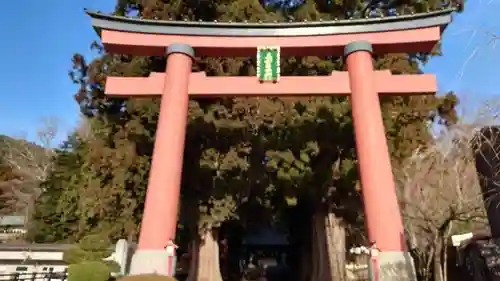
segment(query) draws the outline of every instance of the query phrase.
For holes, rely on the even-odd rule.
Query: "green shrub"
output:
[[[114,272],[120,272],[120,266],[116,262],[112,261],[103,261],[104,258],[106,258],[112,254],[112,252],[109,247],[111,243],[109,241],[105,236],[99,235],[89,235],[84,237],[73,247],[65,251],[63,255],[63,259],[67,264],[74,265],[78,265],[83,263],[96,262],[103,264],[107,266],[109,271]]]
[[[111,273],[108,266],[105,263],[97,261],[91,261],[89,262],[82,262],[77,264],[73,264],[69,265],[68,270],[68,281],[109,281]]]
[[[87,256],[88,256],[87,252],[83,250],[79,247],[78,246],[74,246],[69,249],[65,250],[63,254],[63,260],[68,264],[77,264],[81,262],[86,261]]]
[[[150,274],[147,274],[143,275],[132,275],[123,277],[117,280],[118,281],[176,281],[176,279],[172,277],[160,275]]]
[[[96,252],[109,251],[109,247],[111,244],[111,242],[107,236],[100,234],[91,234],[84,237],[78,242],[78,246],[85,251],[94,252]],[[107,255],[103,256],[106,257]]]

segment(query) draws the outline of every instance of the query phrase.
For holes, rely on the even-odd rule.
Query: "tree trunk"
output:
[[[219,255],[219,246],[217,240],[216,230],[207,229],[203,233],[198,241],[192,242],[191,250],[191,259],[187,281],[223,281],[220,270]]]
[[[434,265],[434,281],[442,281],[444,280],[443,275],[442,258],[443,247],[442,242],[440,238],[437,239],[436,251],[434,253],[434,257],[433,261]]]
[[[329,267],[327,262],[325,253],[327,245],[326,244],[326,233],[324,221],[324,216],[321,214],[315,214],[312,219],[311,232],[312,230],[311,241],[312,245],[311,250],[312,261],[311,268],[311,281],[326,281],[325,276],[326,278],[325,269]]]
[[[326,234],[328,249],[328,258],[330,266],[330,270],[331,277],[327,280],[340,281],[345,281],[346,251],[346,247],[345,242],[346,238],[345,227],[341,218],[337,217],[334,213],[329,213],[326,218]]]
[[[342,220],[331,213],[326,214],[318,213],[313,216],[312,221],[312,237],[311,241],[312,245],[311,250],[312,257],[310,261],[312,267],[310,280],[315,281],[345,281],[345,228],[342,223]]]
[[[312,246],[315,244],[309,241],[312,241],[312,237],[310,237],[308,242],[309,243],[303,243],[301,246],[300,252],[299,253],[300,257],[299,259],[300,263],[298,264],[300,276],[300,281],[309,281],[313,279],[311,277],[312,273],[312,265],[314,264],[315,260],[313,260],[313,256],[312,252],[313,252]]]

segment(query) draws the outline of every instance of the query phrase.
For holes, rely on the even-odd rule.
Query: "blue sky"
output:
[[[115,0],[51,0],[51,5],[39,0],[3,1],[1,6],[5,12],[0,19],[0,32],[6,43],[2,44],[0,76],[0,97],[0,134],[25,137],[35,141],[37,131],[43,118],[54,117],[58,119],[61,134],[58,140],[62,140],[72,130],[79,120],[79,111],[72,97],[77,87],[72,84],[67,75],[73,53],[78,52],[90,57],[92,56],[89,46],[91,41],[97,38],[83,9],[88,8],[109,11],[114,7]],[[500,67],[500,45],[497,49],[491,41],[491,34],[500,33],[500,19],[497,14],[500,9],[500,0],[468,0],[465,12],[455,18],[454,23],[445,31],[444,38],[443,57],[434,58],[425,66],[424,71],[437,74],[441,91],[455,90],[463,100],[462,111],[469,113],[483,100],[500,97],[498,90],[500,82],[498,71]]]

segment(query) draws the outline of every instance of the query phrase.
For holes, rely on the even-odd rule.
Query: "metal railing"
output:
[[[0,273],[0,280],[3,281],[66,281],[68,275],[66,270],[61,272],[17,272],[5,274]]]

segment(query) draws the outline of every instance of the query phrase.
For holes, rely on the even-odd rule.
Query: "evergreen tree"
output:
[[[77,216],[79,207],[74,198],[69,198],[69,194],[77,194],[78,190],[71,184],[72,178],[76,177],[80,166],[82,164],[81,155],[82,144],[77,144],[75,150],[70,149],[70,143],[76,143],[70,139],[63,147],[56,152],[54,168],[49,177],[40,187],[44,191],[37,200],[34,213],[28,229],[27,239],[36,242],[73,242],[76,240],[73,236],[78,230]]]

